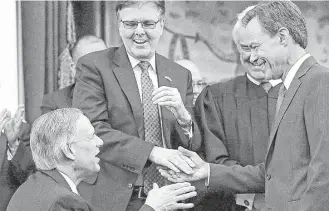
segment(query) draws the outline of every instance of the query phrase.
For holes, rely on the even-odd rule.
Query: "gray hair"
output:
[[[62,151],[68,150],[69,144],[73,142],[76,135],[77,127],[77,122],[79,118],[83,115],[79,109],[73,108],[61,108],[63,109],[58,109],[45,114],[36,119],[32,126],[30,138],[30,143],[33,159],[35,163],[37,169],[44,170],[48,170],[55,169],[56,167],[64,158]]]
[[[119,1],[116,6],[116,10],[117,18],[119,18],[119,12],[125,8],[130,7],[132,5],[136,5],[136,3],[140,7],[147,3],[152,3],[158,8],[160,15],[160,17],[164,16],[165,12],[165,4],[164,0],[156,0],[150,1],[144,0],[138,1],[130,0],[126,0],[124,1]]]
[[[308,36],[306,26],[306,21],[302,15],[300,10],[295,4],[290,1],[272,1],[259,4],[253,9],[248,11],[242,19],[241,21],[244,27],[255,17],[256,17],[265,31],[271,36],[276,35],[280,28],[284,27],[287,28],[294,41],[298,44],[305,49],[308,43]]]
[[[255,8],[256,5],[251,5],[253,6],[250,6],[246,8],[240,13],[237,14],[237,21],[232,31],[232,36],[233,40],[237,45],[237,31],[239,28],[243,26],[241,21],[244,16],[245,16],[247,12]]]

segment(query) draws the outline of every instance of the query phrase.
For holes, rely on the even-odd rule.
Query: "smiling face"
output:
[[[163,32],[164,22],[161,18],[160,12],[154,3],[150,2],[144,4],[141,6],[138,4],[134,4],[121,10],[119,13],[119,32],[122,39],[125,47],[128,53],[133,57],[139,60],[148,61],[155,53],[155,49],[158,42]],[[122,21],[138,21],[143,22],[147,21],[156,22],[160,20],[156,25],[155,29],[143,29],[141,24],[138,24],[137,29],[130,29],[124,28]]]
[[[280,37],[277,35],[270,37],[262,28],[257,18],[253,18],[246,27],[240,27],[237,32],[237,46],[240,53],[240,58],[242,65],[246,67],[250,76],[259,81],[267,81],[273,79],[277,79],[281,78],[284,71],[283,67],[287,62],[287,48],[280,43]]]
[[[82,115],[77,122],[76,141],[71,144],[71,148],[74,155],[75,169],[80,172],[80,174],[82,177],[90,175],[100,170],[99,162],[99,158],[95,156],[99,153],[99,147],[104,143],[95,133],[94,129],[89,120],[86,116]]]

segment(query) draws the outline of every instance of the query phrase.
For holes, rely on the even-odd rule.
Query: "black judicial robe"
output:
[[[204,89],[197,99],[195,107],[195,117],[199,125],[203,146],[203,155],[208,162],[229,165],[239,164],[243,166],[248,165],[256,165],[264,161],[267,149],[271,125],[274,121],[277,97],[280,85],[271,88],[267,94],[261,86],[256,85],[248,79],[246,75],[242,75],[228,81],[208,86]],[[201,210],[210,210],[208,207]],[[230,203],[235,203],[234,198]]]

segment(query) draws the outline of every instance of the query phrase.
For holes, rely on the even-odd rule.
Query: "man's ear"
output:
[[[64,149],[62,149],[62,153],[64,154],[67,159],[71,160],[75,160],[75,151],[72,147],[68,146]]]
[[[288,29],[284,27],[281,27],[278,31],[278,35],[280,40],[280,44],[285,45],[283,46],[287,46],[288,42],[288,41],[290,34]]]

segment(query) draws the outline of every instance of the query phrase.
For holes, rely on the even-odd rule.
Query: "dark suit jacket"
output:
[[[68,108],[72,106],[72,102],[73,92],[75,84],[73,84],[64,88],[48,94],[43,96],[43,98],[41,108],[42,114],[61,108]]]
[[[77,211],[91,211],[93,210],[89,203],[81,197],[71,191],[70,187],[62,175],[56,170],[51,170],[49,171],[38,171],[34,174],[32,174],[24,184],[19,187],[11,199],[7,208],[7,211],[22,211],[20,210],[31,211],[41,210],[44,211],[48,210],[57,211],[61,211],[65,210],[70,211],[76,210]]]
[[[262,87],[250,81],[246,74],[225,82],[212,85],[207,87],[202,91],[197,100],[195,105],[196,109],[196,119],[198,123],[204,145],[204,156],[208,162],[228,165],[239,164],[243,166],[248,165],[256,165],[264,161],[267,150],[270,131],[275,115],[276,103],[280,85],[271,88],[267,94]],[[202,203],[202,210],[230,210],[230,208],[225,208],[224,205],[234,207],[232,210],[239,210],[240,206],[235,206],[235,199],[231,196],[232,203],[229,205],[229,198],[220,198],[220,195],[213,194],[207,196],[207,201]],[[214,205],[223,205],[219,208]],[[213,203],[208,203],[210,199]]]
[[[89,54],[80,58],[77,64],[76,83],[73,96],[73,107],[80,108],[83,112],[90,120],[95,128],[97,134],[104,141],[104,145],[101,149],[99,156],[104,168],[103,174],[100,174],[96,182],[96,189],[92,192],[87,188],[81,187],[81,192],[86,199],[89,198],[92,204],[100,207],[100,209],[125,210],[127,206],[132,193],[132,189],[139,173],[140,175],[148,161],[148,157],[154,145],[144,141],[143,110],[135,76],[124,47],[112,48],[102,51]],[[193,97],[191,73],[187,70],[156,53],[156,64],[159,86],[167,86],[176,87],[179,91],[183,101],[188,109],[192,108],[192,101]],[[173,114],[165,108],[161,109],[164,140],[167,148],[175,148],[182,146],[191,149],[200,146],[187,138],[178,124]],[[166,75],[171,78],[172,82],[166,79]],[[105,191],[96,191],[99,189],[103,189],[106,187]]]
[[[8,149],[7,144],[7,140],[6,136],[2,134],[0,137],[0,168],[1,166],[0,173],[0,210],[5,210],[9,202],[11,197],[14,193],[17,188],[26,180],[29,174],[33,173],[34,169],[34,165],[29,147],[22,141],[21,142],[17,150],[15,155],[11,161],[8,161],[7,156],[7,151]]]
[[[255,167],[249,166],[244,167],[239,166],[227,167],[211,164],[210,186],[222,190],[237,192],[263,192],[265,189],[266,203],[266,210],[289,211],[297,210],[307,211],[327,210],[329,206],[329,161],[328,157],[329,145],[329,73],[327,69],[317,63],[313,57],[309,57],[301,66],[297,72],[287,92],[277,115],[269,137],[269,146],[265,162]]]

